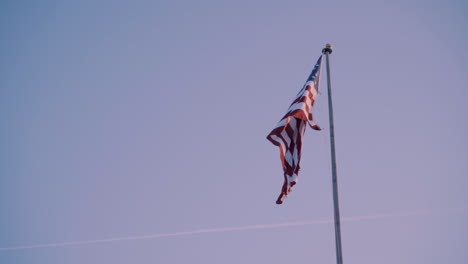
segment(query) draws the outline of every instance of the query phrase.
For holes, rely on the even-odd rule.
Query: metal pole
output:
[[[336,252],[337,264],[341,264],[343,263],[341,243],[340,219],[339,208],[338,194],[337,173],[335,151],[335,139],[334,130],[333,113],[332,96],[331,91],[330,68],[329,56],[332,52],[332,48],[330,44],[327,44],[325,48],[321,52],[326,56],[327,72],[328,96],[329,123],[330,131],[331,160],[332,170],[333,193],[334,211],[335,238],[336,246]]]

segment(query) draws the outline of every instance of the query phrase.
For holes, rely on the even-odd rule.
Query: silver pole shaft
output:
[[[341,241],[340,219],[339,208],[338,190],[337,177],[337,171],[335,151],[335,140],[334,127],[333,110],[332,99],[331,86],[330,69],[330,65],[329,56],[332,51],[331,49],[331,45],[327,44],[327,47],[323,51],[326,57],[327,71],[328,97],[329,122],[330,132],[331,159],[332,171],[333,194],[334,210],[335,239],[336,245],[336,252],[337,264],[343,264]]]

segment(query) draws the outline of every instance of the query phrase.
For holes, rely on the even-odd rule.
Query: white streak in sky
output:
[[[190,231],[154,234],[138,236],[122,237],[103,239],[55,243],[31,245],[11,247],[0,248],[0,251],[6,251],[26,249],[41,248],[60,247],[64,246],[81,245],[112,242],[121,241],[139,240],[181,236],[192,235],[204,233],[212,233],[232,231],[240,231],[256,229],[261,229],[276,228],[298,226],[322,224],[330,224],[334,223],[334,219],[329,219],[325,220],[305,221],[274,224],[270,224],[252,225],[237,227],[218,228],[208,229],[202,229]],[[404,217],[421,215],[439,213],[460,213],[468,211],[468,208],[462,208],[460,209],[451,209],[436,211],[417,211],[396,213],[378,214],[370,215],[366,216],[346,217],[341,218],[341,222],[354,222],[367,220],[382,219],[397,217]]]

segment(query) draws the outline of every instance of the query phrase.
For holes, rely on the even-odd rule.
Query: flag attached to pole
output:
[[[314,122],[312,114],[312,108],[318,95],[319,79],[322,57],[321,55],[303,87],[296,96],[295,100],[291,104],[286,114],[277,125],[266,138],[280,148],[280,156],[284,173],[284,182],[282,188],[281,193],[276,202],[278,204],[282,204],[283,201],[290,192],[292,187],[296,184],[300,168],[299,164],[301,159],[302,139],[307,123],[313,129],[318,130],[322,129]]]

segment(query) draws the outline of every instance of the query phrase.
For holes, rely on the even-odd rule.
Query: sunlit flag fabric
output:
[[[284,200],[290,192],[292,187],[296,184],[300,168],[300,164],[302,144],[302,138],[308,123],[312,129],[318,130],[322,129],[313,121],[312,108],[318,95],[319,79],[322,57],[321,55],[303,87],[296,96],[295,100],[291,104],[286,114],[266,138],[280,148],[280,156],[284,173],[284,182],[282,188],[281,193],[276,202],[278,204],[282,204]]]

